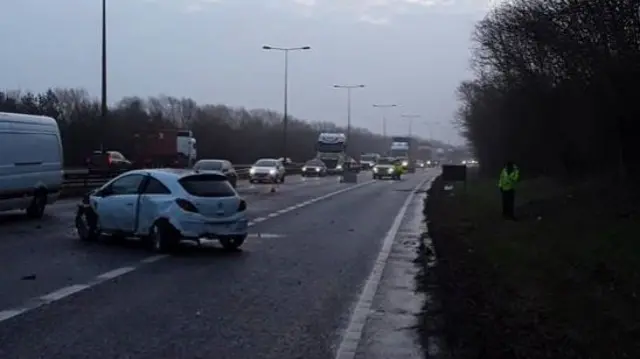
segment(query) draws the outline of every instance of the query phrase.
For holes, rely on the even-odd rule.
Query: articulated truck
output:
[[[324,162],[327,168],[327,173],[334,174],[343,174],[344,168],[347,158],[346,154],[347,140],[345,133],[320,133],[316,145],[316,152],[317,150],[316,158]]]

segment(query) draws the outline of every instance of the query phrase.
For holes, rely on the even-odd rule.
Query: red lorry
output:
[[[191,130],[187,130],[165,129],[134,134],[134,151],[131,157],[136,168],[156,168],[163,167],[186,168],[192,167],[197,158],[196,141]]]

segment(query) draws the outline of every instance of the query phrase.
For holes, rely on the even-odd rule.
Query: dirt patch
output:
[[[438,257],[434,272],[443,298],[444,332],[450,356],[461,359],[544,358],[640,358],[640,302],[637,297],[640,293],[640,216],[638,191],[618,186],[602,180],[586,181],[574,184],[562,184],[546,179],[524,181],[518,191],[517,206],[518,222],[504,221],[500,215],[500,200],[494,179],[486,180],[471,176],[465,192],[462,187],[446,192],[441,179],[435,180],[425,205],[429,231]]]

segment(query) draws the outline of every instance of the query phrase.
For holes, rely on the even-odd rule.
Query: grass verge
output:
[[[500,359],[505,358],[599,358],[640,358],[640,302],[637,297],[640,292],[640,215],[638,205],[638,192],[594,180],[576,184],[561,184],[545,178],[521,182],[517,195],[518,222],[504,221],[500,215],[500,200],[495,181],[471,176],[466,191],[461,187],[444,192],[442,179],[435,180],[425,206],[430,235],[433,239],[438,260],[435,270],[443,298],[444,328],[449,354],[457,359],[480,358]]]

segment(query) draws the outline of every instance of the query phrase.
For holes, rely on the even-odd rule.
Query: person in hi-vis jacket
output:
[[[520,176],[518,167],[513,162],[509,161],[502,170],[499,177],[498,186],[501,192],[502,198],[502,213],[504,218],[515,220],[515,215],[514,211],[515,203],[515,189]]]

